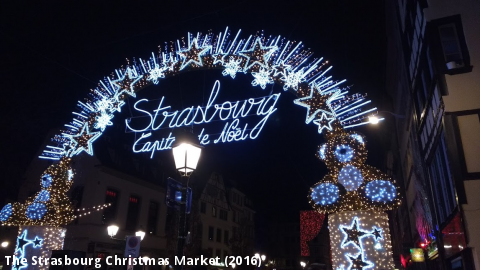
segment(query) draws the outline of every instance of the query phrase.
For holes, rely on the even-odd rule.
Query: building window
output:
[[[237,212],[233,210],[232,213],[232,221],[235,222],[236,222]]]
[[[216,249],[216,257],[221,257],[221,250],[220,249]]]
[[[225,245],[229,245],[229,231],[225,230],[224,233],[224,243]]]
[[[138,229],[137,226],[139,214],[140,206],[140,198],[132,195],[129,198],[128,208],[127,213],[127,217],[125,229],[131,231],[135,231]]]
[[[217,232],[216,241],[221,243],[222,237],[222,230],[219,228],[217,228]]]
[[[213,241],[214,235],[214,228],[211,226],[209,226],[208,237],[210,241]]]
[[[200,207],[200,212],[205,214],[206,212],[206,203],[205,202],[201,202]]]
[[[208,248],[207,251],[207,257],[211,257],[209,258],[213,257],[213,249],[212,248]]]
[[[220,213],[220,219],[225,220],[225,221],[228,220],[228,212],[226,210],[222,210],[221,208]]]
[[[214,206],[212,206],[212,216],[215,217],[217,216],[216,207]]]
[[[223,258],[229,257],[228,256],[228,251],[226,250],[224,250],[224,257]]]
[[[159,211],[158,203],[156,202],[151,201],[149,205],[148,215],[147,226],[147,232],[154,235],[156,234],[158,218],[158,209]]]
[[[447,74],[456,74],[469,72],[473,69],[470,65],[470,58],[464,35],[462,23],[460,14],[431,21],[437,31],[440,52],[441,59],[444,64],[443,67]]]
[[[112,189],[107,189],[106,194],[105,203],[107,204],[112,204],[104,210],[102,220],[103,224],[110,225],[115,221],[118,203],[117,204],[119,194],[116,190]]]

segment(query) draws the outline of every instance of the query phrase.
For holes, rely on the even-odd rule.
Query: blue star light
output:
[[[363,261],[362,254],[363,253],[359,253],[356,257],[348,256],[347,257],[351,263],[348,269],[351,270],[361,270],[373,267],[375,265],[368,261]]]
[[[93,151],[92,144],[95,140],[99,138],[102,133],[100,132],[90,132],[88,127],[88,123],[85,123],[80,133],[76,135],[63,134],[66,138],[70,138],[71,142],[73,143],[74,149],[71,153],[71,156],[77,155],[83,151],[84,151],[90,155],[93,156]]]
[[[211,46],[199,47],[197,41],[196,37],[190,45],[191,46],[187,49],[182,51],[182,50],[178,52],[182,59],[182,63],[180,69],[181,70],[182,70],[186,67],[192,64],[195,64],[199,66],[203,66],[201,56],[206,54],[210,49],[211,51]]]
[[[245,71],[249,69],[256,64],[260,66],[260,67],[267,68],[267,64],[268,60],[272,54],[272,53],[278,49],[276,46],[268,46],[270,47],[263,46],[260,38],[257,38],[254,44],[253,48],[249,49],[251,50],[242,51],[238,54],[247,58],[247,62],[244,68],[244,72]]]

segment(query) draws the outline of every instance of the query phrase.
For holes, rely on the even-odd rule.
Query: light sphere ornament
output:
[[[363,182],[363,178],[362,173],[359,169],[354,166],[349,164],[342,168],[338,176],[338,182],[344,186],[347,191],[353,191],[358,189]]]

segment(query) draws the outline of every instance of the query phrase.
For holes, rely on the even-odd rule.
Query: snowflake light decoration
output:
[[[225,68],[222,72],[222,75],[225,76],[230,75],[232,79],[235,79],[236,75],[236,73],[241,71],[242,69],[241,65],[242,59],[235,59],[234,57],[230,57],[229,62],[228,62],[224,64]]]
[[[149,75],[147,79],[148,81],[152,81],[154,84],[158,84],[160,78],[165,78],[165,70],[168,68],[162,67],[161,69],[157,63],[154,68],[149,71]]]
[[[266,85],[269,84],[273,84],[274,82],[270,75],[271,71],[268,70],[263,68],[260,68],[259,72],[252,72],[253,77],[255,78],[252,82],[251,84],[254,86],[261,85],[259,86],[263,89],[265,89]]]
[[[100,129],[103,132],[107,126],[111,126],[114,124],[110,121],[113,117],[113,115],[105,112],[103,112],[98,116],[96,117],[96,121],[94,126],[96,129]]]
[[[286,70],[284,73],[283,77],[280,79],[284,81],[284,84],[283,88],[285,91],[289,89],[290,88],[294,89],[296,92],[298,89],[298,85],[303,81],[304,71],[302,70],[298,71],[298,72]]]

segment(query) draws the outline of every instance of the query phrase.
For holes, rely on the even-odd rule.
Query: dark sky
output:
[[[308,1],[131,1],[120,3],[105,1],[86,2],[82,1],[41,2],[3,1],[0,7],[0,76],[2,128],[0,173],[3,196],[14,194],[30,161],[34,158],[48,131],[69,122],[77,100],[85,98],[89,89],[96,87],[98,81],[134,57],[148,58],[159,44],[186,36],[187,32],[206,32],[210,29],[217,33],[229,26],[233,33],[242,28],[242,38],[262,30],[268,35],[280,35],[292,40],[301,41],[319,57],[327,58],[334,67],[331,73],[335,79],[347,79],[348,85],[353,85],[351,92],[368,93],[377,107],[382,108],[380,94],[383,90],[384,50],[383,1],[340,1],[336,0]],[[238,183],[239,187],[252,197],[259,214],[270,213],[278,217],[298,216],[298,210],[309,209],[306,197],[309,188],[326,174],[325,166],[314,157],[317,146],[323,141],[314,124],[304,125],[306,109],[293,104],[294,96],[276,86],[273,92],[282,92],[278,110],[268,122],[259,138],[254,141],[246,141],[207,147],[199,165],[201,174],[216,170]],[[153,86],[140,92],[139,96],[161,96],[187,104],[196,98],[187,91],[198,91],[196,105],[201,104],[204,93],[209,93],[215,79],[228,80],[237,86],[222,86],[223,100],[237,98],[233,89],[244,88],[246,96],[264,96],[267,92],[249,86],[252,77],[245,75],[233,81],[213,71],[182,75],[161,86]],[[379,145],[375,143],[378,129],[359,128],[369,139],[370,165],[381,164]],[[124,120],[128,115],[123,114],[115,116],[114,125],[124,125]],[[134,139],[126,140],[126,144],[131,145]]]

